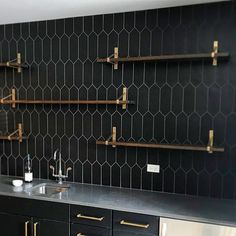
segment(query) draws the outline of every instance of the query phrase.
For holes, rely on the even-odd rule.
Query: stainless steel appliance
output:
[[[166,218],[161,218],[160,221],[160,229],[159,236],[236,236],[236,228],[227,226],[216,225],[212,224],[201,223],[189,221],[178,220]]]

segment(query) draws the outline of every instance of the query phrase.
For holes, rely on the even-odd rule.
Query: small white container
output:
[[[13,186],[18,187],[22,186],[23,185],[23,181],[21,180],[13,180],[12,182]]]
[[[29,182],[28,183],[32,182],[33,178],[33,173],[31,172],[28,173],[27,171],[24,175],[24,178],[25,182]]]

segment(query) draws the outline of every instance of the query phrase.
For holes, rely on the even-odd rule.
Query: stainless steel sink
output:
[[[30,195],[37,196],[41,196],[50,197],[50,196],[66,192],[70,189],[69,185],[65,185],[49,183],[44,183],[37,185],[31,188],[24,190]]]

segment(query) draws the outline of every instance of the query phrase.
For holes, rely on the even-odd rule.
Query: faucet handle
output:
[[[50,164],[49,168],[52,169],[53,172],[52,175],[55,176],[55,168],[51,165]]]
[[[66,176],[68,177],[69,170],[70,172],[72,169],[72,167],[68,167],[66,171]]]

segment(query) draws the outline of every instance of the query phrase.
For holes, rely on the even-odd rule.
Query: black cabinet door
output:
[[[10,215],[1,213],[0,216],[0,235],[7,236],[31,236],[31,219],[28,217],[21,216],[15,215]]]
[[[50,220],[40,219],[35,218],[34,217],[32,227],[33,225],[33,235],[36,236],[69,236],[69,223],[53,221]]]
[[[92,226],[85,225],[79,224],[71,224],[71,236],[110,236],[112,235],[112,231],[109,229],[103,228]]]
[[[138,233],[132,232],[120,231],[116,230],[114,231],[113,232],[113,236],[152,236],[154,235],[146,234],[141,234],[137,232]]]

